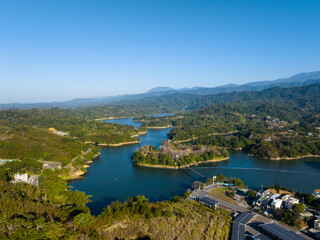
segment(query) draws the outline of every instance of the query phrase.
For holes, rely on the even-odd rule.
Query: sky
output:
[[[61,101],[78,98],[112,96],[129,93],[141,93],[158,86],[167,86],[176,88],[200,86],[205,87],[213,87],[233,83],[240,84],[254,81],[271,80],[300,73],[320,70],[320,0],[314,0],[227,0],[193,0],[111,0],[96,1],[72,0],[39,1],[29,0],[0,0],[0,103],[23,102],[40,102]]]

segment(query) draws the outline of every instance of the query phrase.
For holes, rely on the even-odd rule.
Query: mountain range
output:
[[[195,95],[209,95],[221,93],[225,93],[245,91],[259,91],[270,88],[279,87],[288,88],[298,86],[305,86],[317,83],[320,83],[320,71],[313,71],[315,72],[304,73],[300,73],[290,77],[269,81],[257,81],[239,85],[235,84],[230,84],[211,88],[203,87],[199,87],[175,89],[168,87],[156,87],[144,93],[138,94],[128,94],[111,97],[95,98],[77,98],[69,101],[44,103],[30,103],[26,104],[20,103],[0,104],[0,110],[11,109],[19,108],[20,109],[41,108],[40,109],[56,107],[63,108],[75,108],[91,106],[99,106],[109,104],[127,103],[131,101],[138,102],[149,98],[172,94],[182,94],[180,93]]]

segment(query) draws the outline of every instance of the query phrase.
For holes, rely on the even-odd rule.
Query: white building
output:
[[[277,209],[281,209],[282,201],[281,199],[275,199],[271,204],[271,209],[276,210]]]
[[[316,230],[320,230],[320,219],[318,219],[314,221],[314,227]]]
[[[284,202],[286,201],[292,196],[288,194],[284,196],[283,195],[282,200]]]
[[[296,204],[299,203],[299,200],[295,198],[291,197],[286,201],[285,202],[284,204],[286,208],[291,209],[295,203]]]
[[[271,194],[270,192],[271,191],[267,189],[265,190],[260,191],[257,193],[257,197],[265,197]]]
[[[15,182],[27,182],[28,180],[28,174],[21,174],[21,175],[18,173],[17,172],[14,176]]]
[[[39,180],[39,175],[34,175],[29,177],[28,174],[22,174],[16,173],[14,176],[14,181],[11,182],[14,183],[19,183],[21,182],[34,185],[34,186],[38,186]]]
[[[277,194],[273,194],[269,199],[269,200],[273,200],[274,201],[282,195],[275,193]]]
[[[316,198],[320,198],[320,189],[315,189],[313,193],[313,194]]]

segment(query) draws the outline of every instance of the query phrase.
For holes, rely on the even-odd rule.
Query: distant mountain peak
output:
[[[149,90],[146,92],[144,93],[148,93],[161,92],[174,91],[175,89],[168,87],[157,87],[153,88]]]

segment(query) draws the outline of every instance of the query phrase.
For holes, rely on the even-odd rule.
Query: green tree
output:
[[[88,226],[93,223],[94,219],[92,215],[89,213],[81,213],[77,215],[73,218],[73,220],[76,226],[80,227],[84,226],[84,227]]]
[[[298,216],[303,212],[305,208],[304,204],[298,203],[296,204],[294,204],[292,208],[293,212]]]

